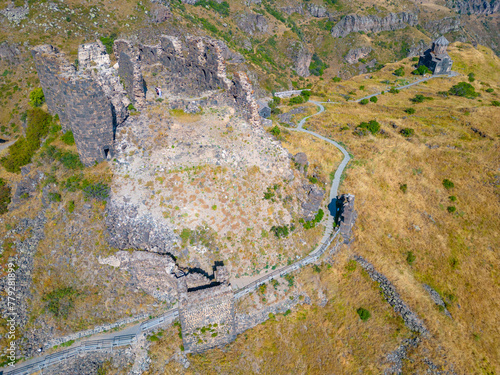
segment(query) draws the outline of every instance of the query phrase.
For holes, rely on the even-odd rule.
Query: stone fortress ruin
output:
[[[423,55],[421,55],[419,59],[418,66],[426,66],[433,74],[438,75],[450,74],[453,61],[451,59],[447,52],[447,46],[449,45],[449,41],[443,36],[441,36],[433,42],[431,48],[425,51]]]
[[[139,109],[146,104],[149,87],[142,74],[144,70],[155,69],[155,82],[163,87],[167,95],[197,96],[211,98],[212,102],[222,103],[238,108],[239,112],[254,125],[260,125],[257,105],[253,96],[253,88],[245,72],[235,72],[230,80],[226,74],[226,69],[222,46],[219,41],[199,37],[187,36],[185,45],[181,39],[170,36],[161,36],[160,41],[157,45],[135,45],[125,40],[117,40],[114,44],[114,54],[118,63],[112,66],[104,45],[99,41],[79,46],[78,60],[72,65],[63,53],[51,45],[36,46],[32,51],[36,66],[49,110],[59,116],[63,130],[73,132],[81,160],[86,166],[111,157],[113,153],[113,145],[116,128],[126,120],[131,110]]]

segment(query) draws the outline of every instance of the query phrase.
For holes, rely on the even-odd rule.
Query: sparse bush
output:
[[[400,190],[404,193],[408,192],[407,191],[407,184],[400,184]]]
[[[340,77],[336,76],[332,78],[333,82],[341,82],[342,80]]]
[[[289,105],[301,104],[308,100],[306,100],[304,97],[305,96],[300,95],[299,96],[293,97],[289,99]]]
[[[45,102],[45,98],[44,96],[43,89],[41,88],[35,88],[34,90],[30,92],[29,97],[29,101],[30,105],[34,107],[38,107],[42,106]]]
[[[322,61],[320,57],[315,53],[314,53],[312,57],[312,59],[309,68],[310,73],[316,76],[320,76],[323,75],[324,69],[328,68],[328,65]]]
[[[416,256],[410,251],[408,251],[407,254],[406,259],[409,265],[412,265],[416,259]]]
[[[46,309],[51,313],[57,318],[62,318],[66,319],[68,317],[69,313],[73,307],[74,302],[74,298],[79,294],[74,288],[70,287],[65,287],[54,290],[41,298],[46,304]]]
[[[369,100],[367,99],[362,99],[360,102],[361,105],[365,105],[369,103]]]
[[[68,202],[67,209],[69,213],[73,213],[73,212],[75,208],[75,202],[73,200]]]
[[[455,212],[456,211],[456,207],[454,206],[448,206],[447,209],[448,212],[451,213]]]
[[[448,92],[451,95],[469,98],[470,99],[476,98],[479,94],[480,93],[476,93],[474,87],[469,83],[465,82],[461,82],[451,87]]]
[[[281,131],[279,127],[275,125],[274,127],[270,129],[270,133],[275,136],[279,136]]]
[[[7,171],[16,173],[20,172],[20,168],[25,165],[30,163],[33,156],[40,146],[41,139],[47,135],[52,124],[52,118],[49,114],[38,108],[33,108],[28,111],[28,124],[25,137],[21,136],[16,142],[8,148],[9,152],[8,156],[3,157],[0,161]]]
[[[412,58],[411,61],[414,62],[418,61],[419,59],[420,58],[416,56]]]
[[[412,72],[413,75],[422,75],[431,73],[431,71],[424,65],[420,65],[413,71]]]
[[[448,179],[444,179],[443,182],[442,181],[444,187],[449,190],[450,189],[454,188],[454,183]]]
[[[449,200],[452,202],[455,202],[457,200],[456,196],[449,196]]]
[[[493,100],[495,101],[491,101],[492,106],[499,107],[500,107],[500,101]]]
[[[60,196],[62,195],[56,192],[49,192],[48,195],[49,201],[54,202],[61,202],[62,197]]]
[[[388,92],[392,94],[396,94],[399,93],[399,90],[394,87],[391,87],[391,88]]]
[[[410,128],[404,128],[400,130],[400,134],[401,134],[405,137],[411,137],[414,133],[414,129]]]
[[[489,88],[485,90],[487,93],[493,93],[494,91],[494,89],[493,88]]]
[[[410,115],[415,113],[417,111],[413,108],[408,108],[404,110],[407,114],[411,114]]]
[[[285,280],[288,282],[288,286],[291,287],[294,285],[294,276],[290,274],[288,274],[284,276]]]
[[[475,74],[471,72],[471,73],[468,74],[468,78],[469,82],[474,82],[475,80]]]
[[[377,96],[371,96],[369,100],[374,103],[377,103],[378,101],[378,100]]]
[[[8,210],[8,205],[10,204],[11,200],[11,188],[8,186],[6,181],[2,178],[0,178],[0,215],[6,213]]]
[[[362,321],[367,321],[371,316],[370,312],[367,310],[361,307],[356,310],[356,311]]]
[[[110,55],[113,53],[113,48],[114,42],[116,39],[117,38],[117,34],[115,33],[113,33],[107,37],[100,37],[100,40],[106,48],[107,53]]]
[[[430,97],[425,97],[425,96],[420,94],[416,94],[414,98],[410,98],[410,102],[411,101],[414,103],[421,103],[425,101],[423,100],[432,100],[432,98]]]
[[[67,131],[62,135],[61,139],[65,144],[70,145],[74,145],[75,143],[75,141],[74,136],[72,131]]]
[[[368,122],[364,122],[360,123],[357,128],[362,129],[367,129],[371,134],[375,135],[380,129],[380,124],[375,120],[371,120],[367,123]]]
[[[321,272],[321,268],[317,265],[313,265],[313,271],[317,273],[320,273]]]
[[[277,238],[284,238],[288,236],[290,232],[290,230],[287,225],[282,225],[284,226],[275,226],[271,227],[271,230]]]
[[[401,67],[399,68],[394,71],[394,75],[401,77],[404,76],[405,72],[404,73],[404,69],[405,68]]]
[[[99,182],[94,184],[90,184],[82,189],[86,198],[92,198],[100,200],[106,200],[109,196],[110,187],[107,185],[103,183]]]
[[[72,169],[74,170],[79,169],[83,169],[84,167],[83,163],[81,163],[80,159],[78,154],[68,151],[62,151],[64,152],[60,152],[58,156],[58,160],[68,169]]]
[[[225,17],[229,16],[230,12],[230,6],[228,2],[227,1],[219,2],[212,0],[199,0],[194,4],[197,6],[201,6],[205,8],[211,8],[211,9]]]

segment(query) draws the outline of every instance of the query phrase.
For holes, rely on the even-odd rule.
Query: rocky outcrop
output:
[[[293,15],[291,14],[295,13],[302,15],[306,15],[305,14],[304,6],[301,4],[299,4],[295,6],[280,7],[281,12],[282,12],[288,15]]]
[[[385,17],[381,18],[373,15],[363,16],[356,14],[351,14],[346,16],[332,28],[331,33],[333,37],[344,37],[353,32],[363,31],[366,32],[375,32],[395,30],[401,29],[410,26],[415,26],[418,22],[418,18],[416,14],[405,12],[399,13],[391,13]]]
[[[236,19],[236,23],[241,30],[250,35],[254,35],[258,33],[266,33],[268,29],[268,22],[265,16],[260,14],[247,12],[242,14],[238,15]]]
[[[436,36],[442,35],[449,32],[454,31],[458,31],[460,28],[460,19],[457,17],[446,17],[440,20],[430,21],[424,24],[424,28],[432,33]]]
[[[288,49],[289,55],[294,63],[294,69],[299,76],[303,77],[307,77],[310,75],[309,68],[312,58],[312,54],[309,50],[305,44],[299,41],[294,41]]]
[[[0,15],[1,14],[7,18],[8,20],[16,25],[18,25],[28,16],[29,12],[29,8],[27,4],[23,6],[17,7],[13,6],[13,2],[12,2],[4,9],[0,11]]]
[[[0,60],[8,61],[8,62],[12,63],[17,61],[19,57],[17,57],[20,53],[18,46],[15,44],[10,44],[6,41],[1,43],[0,44]]]
[[[311,15],[311,16],[319,18],[327,17],[329,15],[327,11],[327,8],[321,5],[313,4],[308,4],[307,7],[307,9]]]
[[[410,57],[419,56],[423,54],[425,50],[426,50],[430,47],[422,40],[421,40],[417,43],[412,45],[408,50],[407,55],[406,57]]]
[[[455,9],[456,12],[462,14],[468,14],[487,15],[500,12],[500,0],[494,0],[490,1],[484,0],[451,0],[446,3],[449,8]]]
[[[245,60],[243,56],[239,53],[235,52],[228,48],[228,46],[222,41],[219,42],[219,43],[222,53],[222,55],[226,63],[230,63],[237,64],[245,62]]]
[[[437,291],[436,292],[433,288],[426,284],[423,284],[424,289],[428,292],[432,300],[448,317],[452,318],[451,314],[450,313],[447,308],[445,303]]]
[[[349,50],[347,54],[344,58],[344,59],[347,63],[352,64],[356,63],[360,60],[358,59],[364,58],[368,56],[372,50],[372,48],[367,46],[366,47],[362,47]]]
[[[310,184],[306,184],[302,187],[305,193],[305,200],[303,200],[301,204],[302,212],[302,217],[307,221],[313,220],[320,207],[322,201],[325,194],[324,190],[323,190],[316,185]]]

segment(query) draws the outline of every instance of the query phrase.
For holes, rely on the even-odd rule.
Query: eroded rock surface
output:
[[[418,18],[416,14],[405,12],[399,13],[391,13],[385,17],[382,18],[374,15],[365,16],[361,16],[357,14],[351,14],[346,16],[332,28],[331,33],[333,37],[344,37],[353,32],[363,31],[366,32],[376,32],[402,29],[408,26],[415,26],[418,22]]]

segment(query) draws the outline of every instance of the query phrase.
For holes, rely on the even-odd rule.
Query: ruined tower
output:
[[[424,54],[420,56],[418,66],[425,65],[434,75],[445,74],[449,74],[451,71],[451,67],[453,62],[447,52],[447,47],[449,44],[448,40],[443,36],[441,36],[433,42],[431,48],[424,52]]]
[[[110,66],[110,61],[101,42],[97,42],[80,46],[78,57],[78,69],[73,65],[69,63],[65,55],[56,48],[50,45],[36,46],[32,51],[39,77],[50,112],[59,116],[63,130],[73,132],[80,158],[85,165],[90,165],[111,156],[115,129],[118,123],[122,122],[127,116],[126,106],[131,102],[127,99],[123,89],[119,83],[119,79]]]

